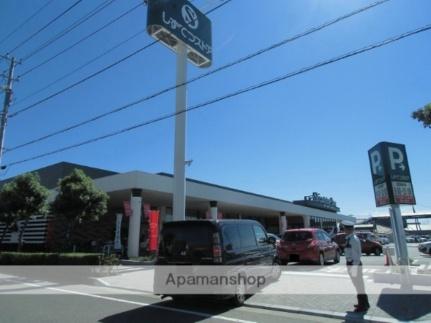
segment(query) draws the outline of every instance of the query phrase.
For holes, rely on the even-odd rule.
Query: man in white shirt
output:
[[[354,223],[349,221],[343,221],[344,231],[346,234],[346,244],[344,250],[345,251],[346,263],[349,275],[356,290],[357,294],[358,304],[355,305],[355,312],[366,312],[370,307],[367,294],[365,292],[365,288],[363,279],[361,258],[362,252],[361,247],[361,243],[359,239],[354,233]]]

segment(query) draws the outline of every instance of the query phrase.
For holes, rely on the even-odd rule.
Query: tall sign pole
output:
[[[174,179],[173,202],[173,220],[178,221],[185,220],[185,203],[186,199],[185,186],[185,158],[186,136],[186,99],[187,91],[185,83],[187,78],[187,49],[184,43],[180,42],[178,46],[176,71],[177,75],[176,78],[176,107],[175,128],[174,162]]]
[[[398,261],[398,265],[409,266],[408,250],[405,237],[404,224],[401,213],[400,204],[409,205],[414,205],[416,204],[405,146],[401,144],[385,142],[381,142],[369,150],[369,158],[375,195],[376,205],[378,207],[390,205],[390,210],[391,222]]]
[[[190,2],[186,0],[148,0],[147,30],[150,35],[175,52],[177,56],[176,77],[176,106],[175,129],[174,164],[173,203],[173,220],[185,220],[186,196],[185,173],[186,120],[186,98],[187,90],[186,86],[187,78],[187,60],[199,67],[210,67],[212,59],[211,21]]]
[[[7,123],[7,119],[10,103],[11,103],[12,95],[13,76],[15,65],[15,57],[11,57],[10,63],[5,90],[3,109],[1,114],[0,127],[0,165],[1,167],[4,149],[5,133]]]

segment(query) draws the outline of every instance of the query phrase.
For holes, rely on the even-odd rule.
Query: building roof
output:
[[[415,224],[408,224],[406,231],[417,231],[419,227],[421,231],[431,231],[431,224],[420,224],[420,226],[417,227]]]
[[[62,178],[68,175],[75,169],[79,169],[83,171],[86,175],[93,179],[104,177],[117,174],[117,173],[112,171],[91,167],[77,164],[65,162],[61,162],[31,171],[29,173],[36,173],[39,175],[41,184],[49,189],[53,189],[58,186],[58,181]],[[7,179],[0,182],[0,187],[6,183],[11,181],[16,177],[12,177]]]
[[[83,170],[89,177],[95,180],[96,186],[110,194],[110,203],[117,208],[122,207],[123,201],[130,199],[130,192],[132,188],[142,189],[144,201],[158,205],[164,205],[168,206],[172,203],[173,183],[173,175],[165,173],[153,174],[137,171],[120,173],[66,162],[62,162],[32,171],[38,173],[41,179],[41,183],[55,194],[54,190],[58,184],[58,180],[71,173],[74,168]],[[289,201],[205,182],[192,179],[186,179],[187,203],[192,207],[203,209],[208,209],[208,201],[218,201],[220,206],[228,212],[232,210],[240,212],[261,214],[262,212],[280,215],[280,212],[286,212],[286,214],[314,216],[325,218],[336,218],[340,220],[352,219],[354,217],[295,204]],[[0,186],[13,179],[9,177],[6,181],[0,182]]]
[[[237,189],[229,187],[211,183],[203,181],[187,178],[186,179],[187,182],[195,183],[222,189],[227,190],[234,192],[242,193],[258,197],[260,197],[277,201],[292,203],[291,201],[286,200],[272,197],[251,192]],[[168,173],[160,172],[161,173],[157,173],[157,175],[173,178],[173,175]]]
[[[431,212],[415,212],[417,213],[409,212],[403,212],[402,215],[403,217],[407,217],[416,218],[414,217],[421,218],[431,218]],[[373,215],[372,218],[389,218],[390,216],[388,211],[388,214],[381,214]]]

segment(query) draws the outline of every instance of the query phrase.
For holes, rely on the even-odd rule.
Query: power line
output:
[[[1,40],[0,39],[0,44],[1,44],[11,37],[14,34],[24,26],[32,19],[35,17],[44,9],[50,4],[54,1],[53,0],[49,0],[33,14],[29,17],[17,27],[7,35]]]
[[[47,139],[52,137],[69,131],[111,115],[127,109],[136,105],[152,99],[176,89],[177,87],[192,83],[209,76],[249,60],[288,43],[328,27],[336,23],[388,1],[390,0],[383,0],[351,12],[345,15],[303,32],[288,38],[282,41],[265,48],[220,67],[208,72],[202,74],[189,80],[183,84],[175,85],[164,89],[114,109],[91,118],[43,136],[11,148],[6,151],[9,152]],[[60,91],[55,93],[51,96],[41,100],[32,105],[17,111],[9,116],[12,117],[27,110],[64,92],[75,86],[93,77],[96,73],[101,74],[106,68],[105,68],[70,86]],[[123,61],[136,53],[132,53],[131,55],[122,59]],[[147,47],[151,46],[157,42],[152,42]],[[112,65],[107,67],[108,69],[114,64],[110,64]]]
[[[227,0],[217,6],[206,12],[205,14],[209,14],[215,11],[224,6],[233,0]]]
[[[322,67],[366,52],[379,48],[408,37],[427,31],[431,30],[431,24],[419,28],[393,37],[392,37],[380,42],[372,44],[367,46],[315,64],[300,69],[280,76],[264,82],[241,89],[231,93],[205,102],[191,107],[179,112],[169,113],[159,117],[140,123],[97,137],[75,144],[67,146],[45,153],[10,163],[8,167],[20,164],[52,155],[75,148],[99,141],[105,139],[125,133],[146,126],[172,118],[177,115],[200,109],[207,106],[262,88],[282,81],[293,77]]]
[[[99,5],[91,11],[60,32],[52,38],[28,54],[23,56],[22,60],[26,60],[30,58],[42,50],[49,46],[69,33],[81,25],[85,22],[105,9],[116,0],[107,0]]]
[[[82,38],[78,41],[69,46],[58,53],[54,55],[35,66],[22,73],[19,77],[22,77],[47,64],[56,58],[70,50],[86,40],[98,33],[114,23],[131,13],[139,7],[143,5],[140,2],[139,4],[133,7],[114,19],[110,21],[101,27],[86,36]]]
[[[0,58],[6,60],[10,61],[12,59],[6,55],[4,55],[0,54]]]
[[[37,35],[48,27],[53,23],[62,17],[70,11],[80,3],[83,1],[81,0],[77,0],[77,1],[49,22],[30,36],[24,40],[16,46],[11,50],[8,52],[10,53],[14,52],[16,50],[26,43],[32,39]]]
[[[118,48],[146,31],[146,28],[144,28],[123,41],[114,46],[97,56],[71,71],[67,73],[46,85],[35,91],[31,93],[15,103],[15,105],[20,103],[49,88],[53,85],[65,79],[86,67],[101,58],[105,56],[114,50]],[[226,0],[226,1],[214,8],[207,12],[206,14],[210,13],[220,8],[233,0]]]
[[[145,28],[135,33],[131,36],[114,46],[86,62],[73,70],[65,74],[46,85],[31,93],[15,103],[18,104],[51,87],[52,85],[57,84],[61,81],[69,77],[89,65],[110,53],[111,52],[125,44],[139,35],[144,33],[147,29]]]
[[[64,93],[73,88],[105,72],[127,60],[135,56],[145,50],[156,44],[159,41],[154,41],[150,43],[126,56],[115,62],[103,68],[80,80],[42,99],[23,108],[19,109],[15,112],[8,117],[12,118],[43,103],[59,95]],[[216,7],[217,9],[222,7],[222,4]],[[227,0],[226,3],[227,3],[233,0]],[[214,12],[214,9],[212,9],[211,12]],[[20,75],[19,77],[25,74]],[[388,1],[390,0],[383,0]]]
[[[150,47],[154,45],[158,41],[154,41],[139,49],[125,57],[94,73],[75,83],[74,83],[67,87],[47,97],[38,101],[37,102],[19,110],[13,113],[8,117],[12,118],[34,107],[55,97],[83,83],[108,70],[130,58],[145,50]]]

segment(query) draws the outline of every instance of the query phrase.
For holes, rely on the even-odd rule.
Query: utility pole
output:
[[[12,94],[13,76],[15,65],[15,59],[13,56],[10,60],[10,64],[8,73],[7,78],[7,82],[4,91],[5,92],[4,99],[3,110],[1,114],[0,127],[0,168],[2,165],[2,160],[4,149],[4,143],[5,133],[9,108],[11,102]]]

